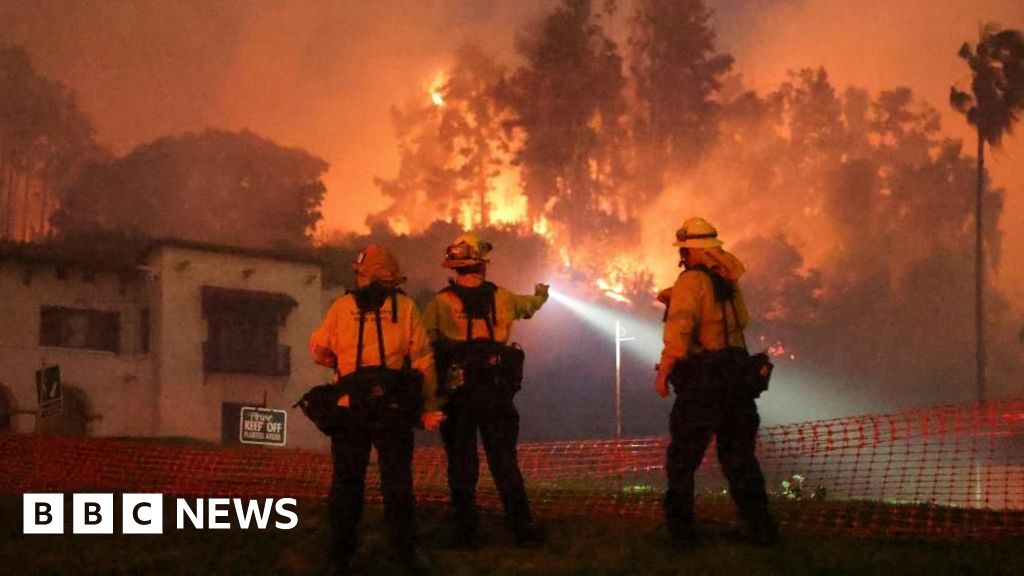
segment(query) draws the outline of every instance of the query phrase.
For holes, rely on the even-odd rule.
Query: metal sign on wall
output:
[[[286,442],[286,433],[287,415],[286,411],[256,407],[242,407],[240,412],[239,435],[239,441],[243,443],[284,446]]]
[[[42,432],[49,431],[59,427],[60,421],[63,414],[63,392],[59,365],[52,365],[36,371],[37,403],[37,429]]]

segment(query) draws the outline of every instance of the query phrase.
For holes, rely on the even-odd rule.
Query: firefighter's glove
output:
[[[669,306],[671,301],[672,287],[670,287],[659,291],[655,299],[659,302],[665,305],[666,307]]]
[[[543,283],[539,283],[535,285],[535,290],[534,295],[547,299],[549,295],[549,285]]]
[[[431,431],[436,430],[444,419],[444,413],[440,411],[431,411],[422,413],[421,420],[424,431]]]
[[[316,363],[322,366],[333,368],[335,368],[337,364],[337,358],[333,351],[328,348],[316,346],[313,351],[313,358]]]
[[[659,396],[663,398],[669,396],[668,374],[659,370],[655,382],[655,389]]]

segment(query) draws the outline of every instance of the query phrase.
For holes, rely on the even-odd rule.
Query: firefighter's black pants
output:
[[[740,517],[748,527],[755,528],[773,524],[769,513],[764,477],[755,454],[756,438],[760,420],[754,398],[729,392],[729,382],[719,373],[712,371],[702,375],[701,382],[693,382],[692,388],[679,390],[670,417],[671,440],[667,452],[668,489],[664,503],[668,529],[675,537],[692,533],[694,518],[694,474],[701,463],[712,436],[717,438],[717,455],[728,483],[730,494],[738,509]]]
[[[448,483],[459,529],[474,534],[477,526],[476,491],[479,478],[479,461],[477,447],[477,432],[479,431],[489,467],[502,502],[506,518],[517,533],[530,527],[532,519],[517,456],[519,425],[519,414],[514,404],[512,391],[498,389],[492,376],[467,374],[465,385],[453,394],[446,409],[447,417],[440,427],[448,462]]]
[[[408,419],[380,417],[359,410],[343,409],[345,415],[340,429],[330,437],[334,468],[329,500],[331,537],[331,554],[337,557],[347,558],[354,555],[358,546],[357,529],[363,506],[367,466],[372,446],[377,452],[388,539],[397,554],[410,554],[414,545],[415,534],[412,465],[414,438]]]

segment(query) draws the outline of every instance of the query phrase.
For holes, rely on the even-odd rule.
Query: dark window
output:
[[[150,311],[149,307],[144,307],[140,310],[139,325],[139,352],[145,354],[150,353]]]
[[[279,330],[288,314],[297,303],[286,294],[227,289],[204,286],[202,290],[204,315],[208,322],[208,339],[203,345],[205,371],[270,375],[286,375],[290,373],[290,348],[278,343]]]
[[[55,306],[43,306],[40,310],[40,346],[46,346],[108,351],[116,353],[120,352],[120,313],[116,312],[70,308]]]

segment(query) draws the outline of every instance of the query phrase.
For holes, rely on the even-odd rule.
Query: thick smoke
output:
[[[799,420],[861,411],[971,399],[973,358],[970,218],[971,161],[947,136],[971,140],[966,124],[945,106],[950,83],[966,87],[967,71],[955,53],[961,42],[976,40],[978,21],[995,21],[1018,28],[1024,25],[1024,8],[1014,0],[970,0],[840,3],[827,0],[712,1],[720,49],[735,56],[728,111],[721,119],[723,139],[694,172],[673,176],[642,219],[642,255],[660,288],[672,281],[676,268],[671,234],[684,218],[697,212],[717,223],[730,248],[746,260],[751,272],[743,281],[760,321],[750,332],[751,344],[783,346],[778,381],[763,403],[768,420]],[[319,2],[270,4],[187,2],[52,4],[17,0],[0,4],[0,39],[26,47],[42,72],[79,91],[83,109],[95,120],[99,138],[121,156],[139,144],[189,131],[248,128],[285,146],[305,148],[330,163],[324,212],[326,231],[364,231],[365,216],[387,208],[372,179],[396,174],[399,159],[389,120],[389,107],[426,97],[438,71],[450,66],[456,48],[469,40],[512,68],[520,64],[513,52],[514,31],[542,17],[558,2],[506,3]],[[551,305],[521,330],[529,351],[530,386],[521,395],[528,436],[585,436],[610,430],[610,343],[564,310]],[[1012,392],[1021,372],[1020,307],[1024,297],[1024,193],[1019,170],[1024,143],[1017,133],[993,157],[988,222],[1000,222],[998,283],[988,297],[993,380],[996,392]],[[453,230],[442,224],[416,237],[396,237],[379,229],[345,241],[348,250],[369,241],[394,241],[419,293],[443,284],[443,273],[433,268]],[[668,407],[650,393],[651,365],[631,357],[626,368],[628,433],[662,432],[664,419],[648,417]],[[494,270],[495,279],[526,292],[535,280],[557,278],[566,271],[540,272],[538,262],[550,259],[508,236],[502,244],[516,266]],[[622,2],[611,30],[623,31],[633,3]],[[886,124],[886,109],[911,116]],[[629,313],[657,315],[657,311],[639,306]],[[808,69],[804,76],[788,77],[788,71]]]

